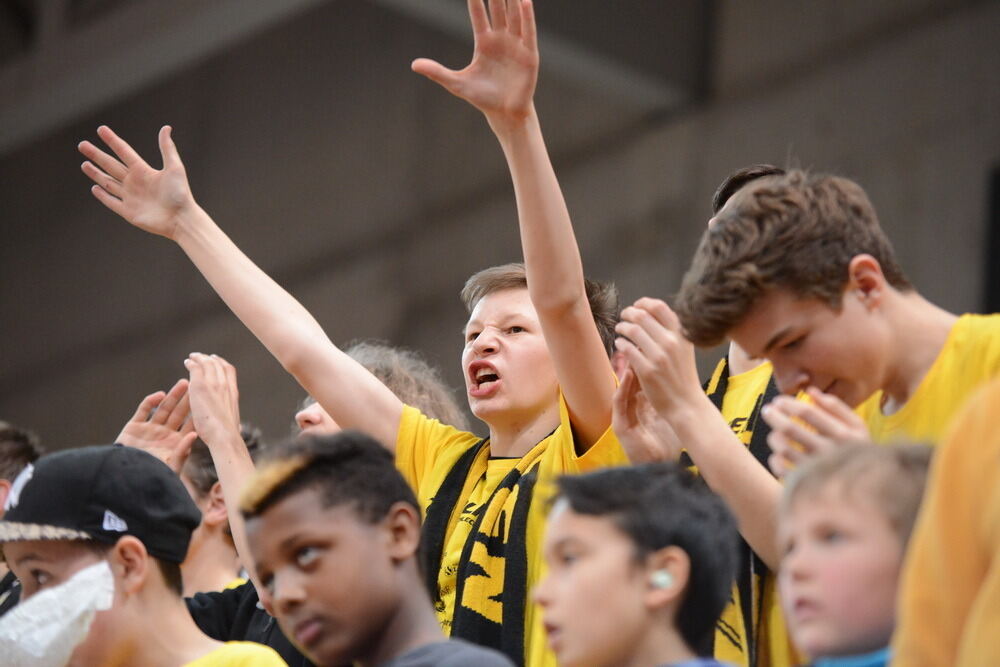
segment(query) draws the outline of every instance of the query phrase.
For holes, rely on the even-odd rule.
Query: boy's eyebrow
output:
[[[777,333],[771,337],[761,353],[755,356],[763,356],[776,345],[778,341],[785,337],[794,326],[789,325],[782,329]]]
[[[16,564],[20,566],[27,561],[34,560],[43,561],[44,563],[45,559],[41,556],[34,553],[28,553],[23,556],[16,561]]]

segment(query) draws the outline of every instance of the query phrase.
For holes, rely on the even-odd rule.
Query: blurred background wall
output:
[[[312,311],[336,343],[373,337],[420,350],[441,367],[462,399],[459,359],[465,314],[456,296],[466,277],[478,268],[520,258],[513,197],[503,157],[479,113],[408,70],[411,59],[424,55],[461,68],[472,52],[462,0],[1,0],[0,16],[0,418],[36,430],[50,449],[112,440],[143,395],[168,386],[184,373],[181,361],[190,351],[218,352],[240,369],[242,412],[273,440],[286,435],[302,391],[224,306],[175,245],[132,228],[92,199],[75,145],[106,122],[158,166],[156,131],[170,122],[197,199],[244,250]],[[849,175],[866,187],[918,290],[952,311],[976,311],[997,296],[986,280],[998,260],[990,251],[990,181],[1000,161],[1000,2],[945,0],[758,0],[753,2],[680,0],[536,0],[543,66],[537,104],[590,276],[617,281],[625,303],[643,295],[667,296],[675,291],[707,218],[711,193],[727,172],[753,162],[772,162]]]

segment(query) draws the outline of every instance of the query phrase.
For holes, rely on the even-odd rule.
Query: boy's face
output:
[[[554,369],[537,316],[526,289],[508,289],[489,293],[477,303],[465,328],[465,344],[462,359],[470,410],[478,417],[489,424],[501,416],[530,419],[554,405],[558,396],[558,386]]]
[[[4,545],[4,551],[8,564],[22,585],[21,601],[26,600],[41,591],[64,583],[81,570],[102,560],[101,556],[92,549],[78,542],[54,540],[11,542]],[[116,595],[114,605],[111,609],[97,612],[92,623],[86,639],[75,648],[67,667],[82,667],[93,665],[105,664],[114,653],[116,642],[114,638],[118,634],[122,624],[116,613],[121,604]]]
[[[342,429],[331,416],[315,400],[307,399],[307,401],[294,417],[298,430],[297,437],[328,435],[338,432]]]
[[[894,625],[894,607],[903,550],[900,538],[891,527],[882,509],[856,491],[847,496],[838,482],[830,482],[827,487],[797,499],[779,524],[779,544],[782,554],[779,572],[780,594],[790,632],[795,643],[811,657],[857,654],[878,650],[888,645]]]
[[[880,320],[863,304],[855,290],[845,290],[839,311],[817,298],[801,298],[784,289],[776,289],[767,293],[757,301],[743,320],[729,332],[731,338],[752,357],[766,358],[772,362],[777,385],[783,393],[794,395],[810,386],[835,395],[853,408],[859,405],[884,384],[888,346],[886,331]]]
[[[558,501],[553,508],[546,530],[544,550],[548,573],[533,591],[534,599],[543,609],[548,642],[562,667],[575,667],[622,664],[634,649],[652,621],[643,598],[648,592],[648,576],[643,567],[635,562],[634,544],[614,526],[610,519],[574,513],[565,501]]]
[[[271,594],[273,610],[285,635],[317,665],[341,665],[365,653],[377,642],[397,604],[399,594],[388,549],[389,534],[382,524],[369,524],[360,519],[353,507],[343,505],[324,508],[318,490],[308,489],[281,500],[258,517],[248,520],[246,525],[249,543],[260,578]]]

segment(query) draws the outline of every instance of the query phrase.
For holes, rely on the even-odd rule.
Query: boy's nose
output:
[[[475,339],[473,347],[477,353],[491,353],[497,351],[497,336],[495,331],[491,328],[487,327]]]
[[[781,393],[793,396],[806,389],[809,385],[809,375],[802,369],[795,367],[790,367],[774,365],[773,373],[777,387]]]

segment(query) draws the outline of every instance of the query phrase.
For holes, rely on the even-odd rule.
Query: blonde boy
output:
[[[862,444],[849,446],[813,460],[790,475],[779,511],[779,589],[790,633],[797,646],[820,665],[848,664],[862,666],[880,666],[888,663],[888,646],[895,624],[895,603],[903,557],[920,505],[932,450],[920,445],[874,447]]]

